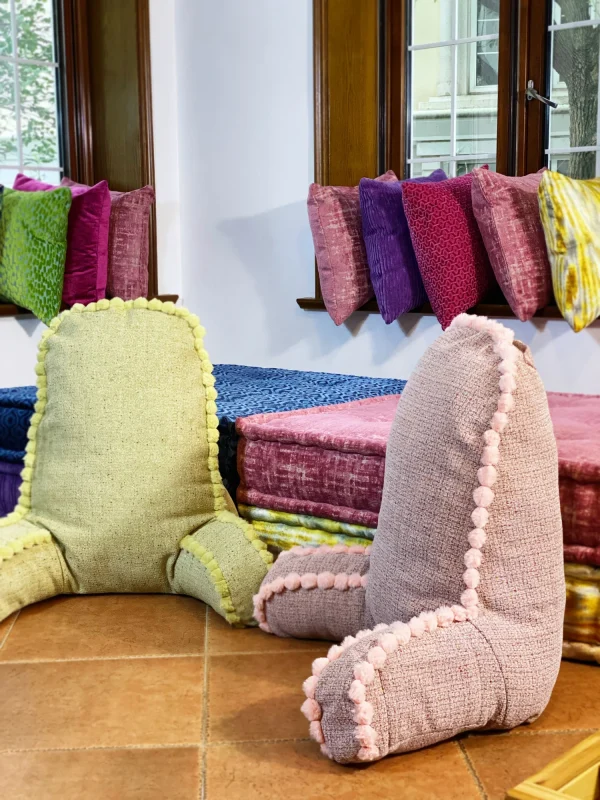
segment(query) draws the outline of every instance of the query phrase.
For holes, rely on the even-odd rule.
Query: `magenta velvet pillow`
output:
[[[473,170],[472,195],[473,210],[496,278],[512,310],[520,320],[529,320],[536,311],[549,303],[552,296],[551,271],[547,255],[545,239],[538,208],[538,189],[544,170],[522,177],[510,177],[478,168]]]
[[[362,234],[359,194],[359,187],[327,186],[312,184],[309,189],[308,202],[309,221],[312,233],[323,298],[326,307],[335,324],[340,325],[355,311],[374,296]],[[383,181],[397,181],[396,176],[391,170],[376,179]]]
[[[110,191],[110,229],[108,247],[108,266],[107,297],[119,297],[126,300],[148,295],[149,225],[150,210],[155,197],[154,189],[149,185],[140,189],[127,192]],[[60,185],[72,186],[82,186],[65,177]]]
[[[472,208],[471,193],[472,173],[436,183],[404,183],[403,188],[403,202],[418,265],[431,306],[443,329],[447,328],[454,317],[476,305],[494,284],[494,277]]]
[[[110,197],[107,181],[102,181],[92,187],[71,186],[72,202],[68,219],[67,250],[62,297],[62,301],[70,306],[76,303],[88,304],[104,298],[106,293],[110,210]],[[48,191],[58,188],[19,173],[14,182],[13,188],[22,191]]]

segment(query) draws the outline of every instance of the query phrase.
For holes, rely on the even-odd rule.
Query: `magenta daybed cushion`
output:
[[[240,439],[238,450],[238,470],[241,481],[237,500],[248,504],[296,513],[303,513],[375,527],[382,494],[386,444],[400,395],[391,395],[332,406],[248,417],[238,420],[237,428]]]

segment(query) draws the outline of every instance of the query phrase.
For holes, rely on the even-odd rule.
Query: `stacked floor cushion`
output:
[[[347,375],[228,365],[215,365],[214,372],[219,396],[217,401],[219,421],[219,465],[225,486],[234,497],[238,482],[236,465],[237,437],[235,426],[236,419],[241,416],[340,403],[357,399],[401,392],[405,382],[393,379],[376,379]],[[0,389],[0,516],[10,512],[16,503],[27,437],[27,431],[36,397],[35,386]]]

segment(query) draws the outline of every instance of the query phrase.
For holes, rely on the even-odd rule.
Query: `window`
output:
[[[52,0],[0,0],[0,183],[11,186],[17,173],[22,172],[50,183],[58,183],[62,175],[62,156],[59,133],[59,115],[57,106],[58,84],[58,62],[54,31],[54,12]]]

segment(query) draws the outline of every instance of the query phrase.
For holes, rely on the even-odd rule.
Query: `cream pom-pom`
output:
[[[502,392],[510,393],[516,391],[516,382],[514,377],[511,373],[506,373],[500,378],[499,383],[499,387]]]
[[[313,661],[312,666],[312,672],[313,676],[320,676],[324,669],[331,662],[325,657],[319,657]]]
[[[508,423],[508,417],[506,413],[498,411],[496,411],[492,418],[491,427],[499,433],[502,433]]]
[[[438,626],[442,628],[449,627],[454,621],[454,614],[451,608],[447,607],[440,607],[435,611],[437,618]]]
[[[334,584],[335,576],[330,572],[326,572],[317,574],[317,584],[318,588],[326,590],[333,588]]]
[[[384,649],[379,646],[375,646],[368,651],[367,656],[367,661],[372,664],[375,669],[381,669],[384,665],[387,659],[387,655]]]
[[[432,632],[436,630],[438,626],[437,616],[436,616],[435,612],[430,611],[420,612],[419,617],[423,622],[425,626],[425,631]]]
[[[484,432],[483,439],[484,437],[484,443],[489,446],[493,446],[498,447],[500,441],[500,437],[498,433],[491,429],[489,429]]]
[[[481,486],[492,487],[495,483],[497,479],[497,471],[495,467],[489,465],[479,468],[477,474],[478,480]]]
[[[484,508],[489,507],[493,502],[495,496],[493,490],[487,486],[483,485],[473,491],[473,499],[477,506]]]
[[[500,459],[500,455],[499,448],[493,445],[488,445],[483,448],[482,455],[480,460],[482,465],[487,466],[495,466],[499,463]]]
[[[284,577],[284,582],[285,588],[291,591],[295,591],[301,588],[301,579],[299,573],[290,573]]]
[[[157,298],[152,298],[148,303],[148,309],[152,311],[162,311],[162,305],[163,307],[162,301],[161,301]]]
[[[365,686],[369,685],[373,682],[375,675],[375,668],[369,661],[361,661],[355,665],[353,674],[355,679],[361,681]]]
[[[476,528],[483,528],[487,523],[489,519],[489,513],[486,508],[478,507],[474,509],[471,515],[471,519]]]
[[[364,630],[359,630],[355,635],[355,636],[357,640],[361,640],[365,638],[371,634],[373,632],[369,629],[362,629]]]
[[[425,631],[425,624],[423,620],[417,617],[414,617],[409,620],[408,625],[410,629],[412,637],[418,638],[422,636]]]
[[[482,555],[480,550],[476,548],[470,548],[465,554],[464,559],[464,563],[467,568],[477,569],[481,566],[482,560]]]
[[[468,568],[463,574],[463,578],[464,582],[468,589],[476,589],[480,582],[480,574],[477,569],[473,568]]]
[[[511,393],[504,393],[500,395],[498,403],[498,411],[504,413],[508,413],[514,410],[515,401]]]
[[[468,535],[468,540],[470,545],[474,548],[481,549],[485,544],[487,537],[485,531],[481,528],[474,528]]]
[[[392,653],[397,649],[398,645],[398,641],[395,635],[392,632],[383,634],[378,640],[378,645],[388,654]]]
[[[317,577],[316,573],[304,573],[300,579],[301,583],[301,587],[304,589],[311,590],[317,587]]]
[[[385,630],[387,630],[389,626],[385,623],[378,623],[378,624],[374,626],[373,631],[375,632],[379,632]]]
[[[463,606],[467,609],[478,604],[479,600],[477,592],[473,589],[467,588],[462,594],[460,599]]]
[[[467,610],[462,606],[458,605],[454,605],[451,607],[452,613],[453,611],[455,621],[459,622],[463,622],[467,620]]]
[[[409,626],[404,622],[396,621],[390,627],[390,628],[400,644],[406,644],[410,641],[411,635],[411,630]]]
[[[348,589],[348,575],[345,573],[340,573],[335,575],[334,582],[334,588],[337,590],[344,591]]]

